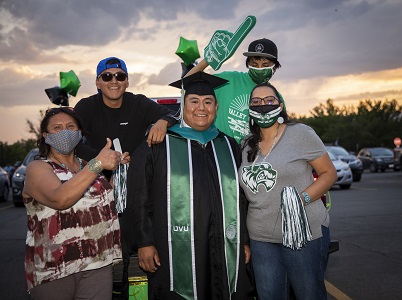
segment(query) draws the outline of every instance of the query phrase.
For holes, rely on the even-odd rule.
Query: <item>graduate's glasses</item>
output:
[[[112,81],[113,77],[115,77],[117,81],[125,81],[127,78],[127,74],[119,72],[120,73],[114,73],[116,74],[110,73],[104,73],[99,75],[98,78],[102,78],[103,81],[106,82]]]
[[[255,97],[251,98],[250,103],[251,106],[258,106],[262,104],[269,105],[274,105],[279,103],[279,100],[274,96],[267,96],[263,98],[257,97]]]

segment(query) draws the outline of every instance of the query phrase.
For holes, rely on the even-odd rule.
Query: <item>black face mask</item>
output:
[[[254,106],[250,106],[249,109],[258,113],[265,114],[270,112],[278,108],[281,105],[277,104],[279,105],[264,105]]]
[[[274,124],[275,124],[279,117],[281,111],[279,103],[278,105],[272,105],[250,106],[249,108],[250,112],[249,110],[250,117],[259,127],[266,128],[270,127]]]

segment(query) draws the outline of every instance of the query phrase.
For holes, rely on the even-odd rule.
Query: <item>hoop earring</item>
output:
[[[281,116],[280,116],[277,121],[278,121],[279,125],[280,124],[284,123],[284,118]]]

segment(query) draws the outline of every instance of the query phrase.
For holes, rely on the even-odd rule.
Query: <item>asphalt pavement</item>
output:
[[[349,190],[341,190],[335,186],[330,192],[332,205],[330,210],[331,224],[331,238],[339,241],[339,251],[330,254],[326,277],[328,299],[357,299],[372,300],[402,299],[402,172],[388,171],[383,173],[364,173],[360,182],[354,182]],[[9,201],[0,203],[0,299],[4,300],[13,299],[29,299],[26,293],[23,263],[24,259],[26,228],[26,213],[24,207],[14,207],[10,197]],[[130,275],[134,274],[131,268]],[[133,261],[131,267],[137,262]]]
[[[401,172],[388,171],[383,173],[370,173],[365,171],[360,182],[354,182],[350,190],[339,190],[335,188],[330,191],[332,198],[332,205],[330,210],[331,224],[331,238],[339,240],[340,250],[330,255],[328,268],[326,274],[326,279],[334,289],[328,289],[329,299],[363,299],[367,300],[388,299],[402,299],[402,176]]]

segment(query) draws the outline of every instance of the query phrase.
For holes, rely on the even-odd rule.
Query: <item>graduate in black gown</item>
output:
[[[213,89],[228,81],[199,71],[170,85],[185,89],[181,110],[181,123],[170,127],[163,143],[148,147],[145,142],[133,153],[127,179],[128,198],[126,207],[133,212],[132,226],[136,233],[139,265],[148,274],[148,299],[199,299],[203,300],[222,299],[246,299],[251,287],[245,270],[250,258],[249,241],[245,221],[245,210],[246,200],[238,182],[237,170],[240,164],[240,150],[236,141],[219,131],[214,124],[218,103]]]

